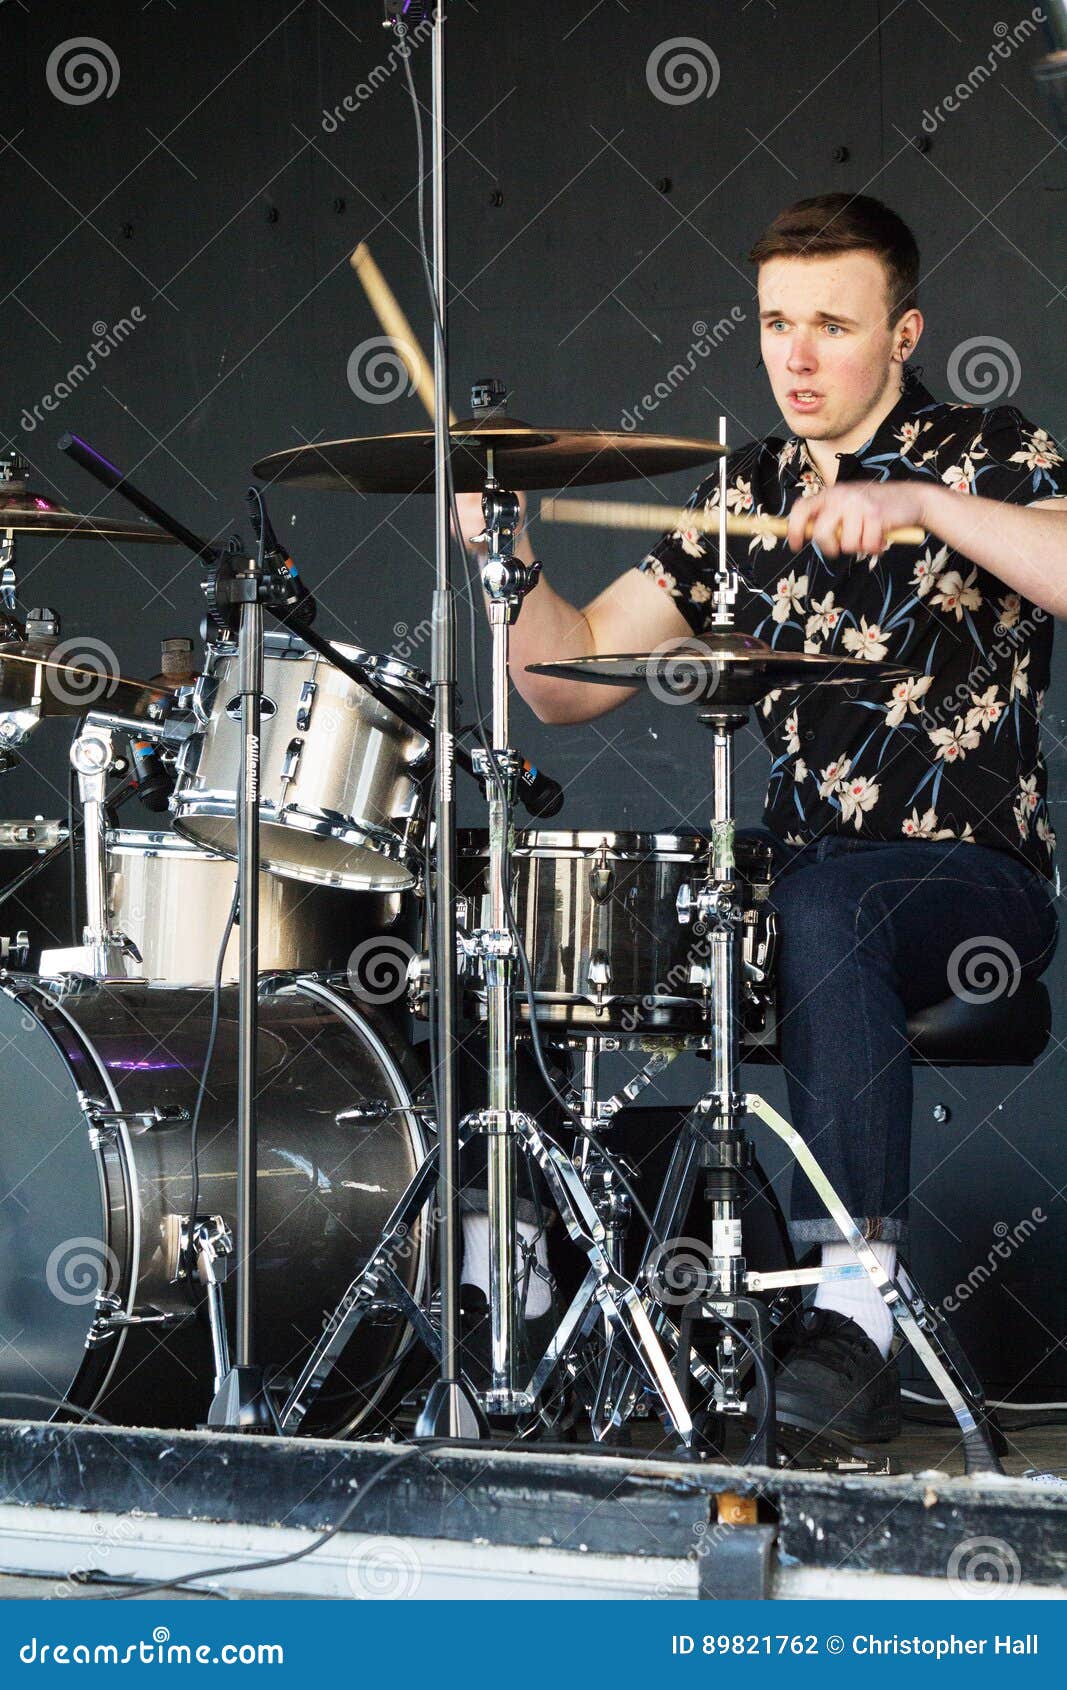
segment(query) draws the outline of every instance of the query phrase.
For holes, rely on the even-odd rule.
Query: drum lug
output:
[[[30,944],[28,932],[20,929],[13,941],[9,936],[0,936],[0,965],[6,968],[10,966],[20,971],[25,969],[28,959]]]
[[[288,743],[280,771],[280,778],[282,782],[287,782],[293,779],[297,770],[303,748],[304,742],[299,736],[294,736]]]
[[[114,1142],[123,1126],[132,1133],[141,1134],[155,1127],[181,1125],[190,1121],[189,1111],[181,1106],[155,1106],[145,1111],[130,1111],[112,1110],[83,1094],[79,1094],[79,1102],[88,1120],[90,1141],[94,1149],[104,1142]]]
[[[207,727],[211,720],[214,709],[218,686],[217,679],[205,672],[199,676],[193,688],[191,702],[193,715],[201,727]]]
[[[589,875],[589,892],[595,903],[603,903],[611,897],[615,884],[615,870],[609,863],[607,842],[602,842],[597,851]]]
[[[407,966],[406,1004],[409,1011],[416,1019],[424,1021],[429,1019],[431,979],[432,981],[431,960],[427,954],[421,953],[413,956]]]
[[[126,1313],[122,1307],[121,1298],[114,1294],[100,1293],[95,1300],[95,1314],[85,1341],[86,1349],[97,1348],[126,1328],[143,1325],[159,1325],[170,1326],[192,1317],[194,1311],[183,1312],[162,1312],[157,1310],[147,1314]]]
[[[353,1124],[375,1124],[390,1116],[393,1112],[394,1107],[388,1099],[370,1099],[367,1104],[343,1109],[334,1114],[334,1121],[339,1126]]]
[[[588,984],[592,987],[596,1014],[602,1013],[604,1006],[605,989],[611,987],[612,979],[610,959],[606,951],[598,950],[593,952],[590,958],[587,973]]]
[[[308,680],[303,683],[300,694],[296,718],[296,724],[299,732],[304,733],[309,729],[314,702],[318,689],[318,684],[313,680]]]

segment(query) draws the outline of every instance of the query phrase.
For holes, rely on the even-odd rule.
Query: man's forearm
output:
[[[510,674],[516,689],[541,719],[548,722],[566,722],[584,718],[589,713],[599,713],[616,701],[604,696],[604,688],[580,688],[571,683],[526,673],[525,664],[591,655],[594,650],[593,636],[586,616],[557,593],[543,575],[523,601],[519,615],[510,632]],[[525,562],[532,562],[535,555],[525,530],[515,544],[515,554]]]
[[[923,524],[932,535],[1003,580],[1007,587],[1057,616],[1067,615],[1067,501],[1063,509],[1018,506],[933,485],[922,492]]]

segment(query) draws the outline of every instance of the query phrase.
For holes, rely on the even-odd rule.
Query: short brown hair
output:
[[[749,253],[749,260],[758,266],[774,257],[814,257],[854,250],[868,250],[881,259],[886,270],[890,329],[908,309],[916,307],[919,275],[919,249],[913,233],[898,215],[874,197],[837,192],[801,200],[779,213]]]

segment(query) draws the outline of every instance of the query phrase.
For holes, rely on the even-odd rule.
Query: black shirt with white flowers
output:
[[[781,650],[833,653],[906,665],[916,676],[896,685],[842,686],[773,692],[757,707],[772,759],[765,811],[765,823],[789,842],[807,843],[833,831],[886,842],[912,838],[977,842],[1018,853],[1043,874],[1049,874],[1055,842],[1049,819],[1039,720],[1049,679],[1053,617],[932,536],[922,547],[895,545],[878,556],[828,559],[811,543],[794,555],[784,539],[730,539],[731,558],[743,577],[734,622]],[[927,479],[963,492],[1023,505],[1067,494],[1067,467],[1053,440],[1009,405],[986,408],[940,402],[915,381],[864,447],[839,456],[839,482]],[[730,512],[785,516],[796,499],[822,491],[823,483],[802,439],[754,441],[728,454],[726,503]],[[709,623],[717,538],[682,528],[662,537],[640,565],[671,596],[698,635]],[[720,504],[718,469],[697,488],[687,508],[713,510]]]

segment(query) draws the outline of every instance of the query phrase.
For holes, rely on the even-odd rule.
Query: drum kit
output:
[[[72,717],[71,766],[81,817],[0,821],[0,846],[36,856],[0,893],[2,904],[60,855],[81,868],[85,924],[68,949],[35,948],[27,931],[4,942],[0,979],[0,1048],[9,1107],[0,1136],[0,1200],[7,1246],[0,1267],[0,1411],[309,1435],[373,1435],[415,1410],[414,1438],[487,1437],[490,1419],[528,1436],[586,1422],[596,1444],[625,1440],[633,1418],[659,1416],[671,1447],[698,1456],[718,1449],[721,1428],[755,1410],[747,1458],[776,1462],[773,1331],[802,1285],[866,1272],[957,1418],[970,1469],[997,1469],[976,1380],[902,1268],[889,1278],[799,1136],[760,1096],[740,1090],[742,1055],[773,1041],[775,931],[768,855],[735,828],[734,739],[753,706],[775,689],[894,682],[904,673],[886,664],[777,650],[732,627],[739,584],[726,541],[775,523],[727,512],[725,422],[716,440],[526,424],[508,415],[501,385],[478,382],[465,420],[448,406],[444,14],[435,14],[432,51],[432,257],[420,217],[418,236],[434,330],[432,369],[364,242],[350,261],[433,426],[276,451],[252,467],[260,483],[318,492],[434,496],[436,544],[430,676],[394,656],[329,641],[314,628],[316,602],[272,530],[260,486],[248,494],[256,547],[209,545],[77,435],[59,449],[139,514],[128,521],[77,514],[34,492],[20,458],[0,463],[0,770],[46,716]],[[709,729],[713,802],[708,834],[516,831],[515,805],[550,821],[563,795],[510,744],[508,635],[540,570],[514,555],[520,489],[549,490],[656,476],[718,460],[718,511],[547,500],[543,517],[639,530],[683,523],[718,539],[708,635],[655,650],[539,666],[565,680],[648,689]],[[53,613],[16,609],[15,539],[65,537],[183,547],[203,564],[209,635],[201,661],[177,641],[153,681],[103,674],[61,642]],[[845,1269],[749,1268],[742,1197],[754,1171],[747,1116],[765,1121],[809,1177],[857,1259]],[[449,530],[457,492],[481,492],[485,551],[479,572],[492,634],[491,712],[484,718],[475,677],[473,747],[456,724],[455,608]],[[707,1056],[709,1086],[677,1126],[655,1200],[645,1205],[611,1135],[622,1110],[681,1049]],[[460,1151],[484,1139],[489,1244],[487,1361],[460,1340]],[[540,1212],[556,1211],[574,1285],[543,1344],[524,1317],[530,1260],[519,1230],[520,1171]],[[405,934],[419,937],[407,978],[412,1006],[430,1025],[421,1049],[362,992],[351,961]],[[485,1096],[458,1109],[459,1010],[485,1033]],[[520,1095],[518,1058],[526,1047],[566,1128],[553,1133]],[[486,801],[486,829],[457,833],[455,771],[474,776]],[[602,1096],[600,1057],[637,1051],[644,1065],[616,1095]],[[117,809],[134,792],[174,830],[119,827]],[[695,1261],[684,1233],[700,1203],[701,1248]],[[404,12],[386,6],[385,25],[405,44]],[[436,1366],[434,1383],[411,1376],[417,1355]],[[420,105],[402,52],[421,154]],[[461,540],[472,605],[480,586]]]
[[[479,383],[472,418],[451,423],[453,488],[482,491],[485,551],[481,572],[492,636],[492,710],[474,749],[453,748],[485,792],[487,828],[457,833],[451,863],[431,818],[437,698],[431,679],[393,656],[327,640],[313,630],[314,600],[271,531],[261,492],[252,493],[257,557],[208,547],[82,440],[60,445],[153,523],[81,517],[31,493],[19,460],[5,468],[0,740],[10,760],[45,715],[69,715],[81,819],[3,821],[0,848],[36,854],[0,899],[62,852],[78,860],[86,916],[79,943],[30,957],[16,935],[0,975],[0,1047],[9,1102],[0,1148],[6,1251],[0,1278],[0,1411],[19,1414],[34,1401],[67,1418],[98,1412],[139,1424],[236,1426],[312,1435],[365,1435],[411,1405],[411,1354],[447,1355],[441,1277],[438,1125],[440,1048],[414,1045],[363,996],[348,964],[354,952],[412,934],[407,1003],[433,1027],[442,966],[434,915],[443,888],[454,923],[456,981],[468,1021],[485,1027],[487,1094],[458,1124],[460,1144],[484,1137],[490,1253],[488,1368],[452,1379],[469,1407],[462,1429],[484,1436],[489,1416],[530,1432],[584,1413],[595,1442],[619,1440],[635,1417],[659,1415],[675,1445],[694,1453],[719,1447],[714,1428],[757,1407],[749,1458],[776,1461],[772,1336],[784,1310],[823,1270],[758,1271],[745,1260],[741,1200],[754,1158],[744,1119],[762,1118],[812,1180],[857,1258],[847,1273],[868,1273],[957,1417],[972,1466],[995,1466],[976,1380],[902,1268],[889,1280],[800,1137],[763,1099],[740,1088],[743,1057],[774,1042],[775,921],[768,850],[736,830],[734,737],[772,689],[896,682],[904,672],[887,664],[780,651],[735,630],[726,497],[710,519],[720,543],[708,634],[649,652],[537,665],[539,671],[583,683],[647,688],[708,728],[714,806],[707,834],[515,830],[514,810],[531,781],[509,732],[508,635],[538,572],[514,556],[518,487],[545,488],[660,474],[725,457],[725,442],[527,426],[507,417],[496,385]],[[176,641],[169,672],[143,682],[87,670],[63,650],[52,612],[15,610],[14,538],[39,534],[186,546],[206,564],[209,637],[200,662]],[[407,494],[426,486],[434,432],[414,431],[293,448],[261,460],[254,474],[295,488]],[[683,1049],[708,1057],[708,1088],[679,1126],[660,1189],[646,1208],[611,1140],[614,1117]],[[542,1354],[529,1350],[517,1218],[520,1168],[558,1214],[579,1280]],[[568,1126],[557,1138],[518,1096],[516,1051],[528,1046]],[[117,805],[135,793],[171,811],[173,830],[119,827]],[[644,1065],[615,1097],[602,1096],[600,1058],[635,1051]],[[676,1249],[700,1196],[705,1232],[698,1265]],[[542,780],[529,803],[542,818],[557,806],[558,791]]]

